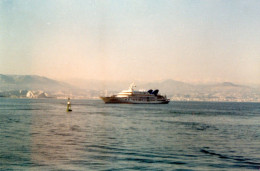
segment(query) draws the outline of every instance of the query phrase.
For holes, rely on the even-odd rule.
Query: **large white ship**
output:
[[[99,97],[106,103],[118,103],[137,104],[168,104],[170,100],[171,99],[166,99],[168,98],[157,93],[160,91],[158,89],[154,90],[144,91],[138,91],[134,90],[135,85],[132,83],[129,88],[128,90],[124,90],[116,95]]]

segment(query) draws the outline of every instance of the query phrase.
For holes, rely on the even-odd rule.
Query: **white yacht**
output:
[[[160,91],[158,89],[154,90],[144,91],[138,91],[134,90],[135,85],[132,83],[129,88],[128,90],[124,90],[116,95],[114,95],[107,97],[99,97],[106,103],[118,103],[137,104],[168,104],[170,100],[171,99],[166,99],[168,98],[157,93]]]

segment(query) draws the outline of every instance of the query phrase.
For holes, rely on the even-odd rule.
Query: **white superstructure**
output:
[[[140,104],[165,104],[169,103],[169,98],[168,100],[166,96],[163,96],[158,94],[159,90],[139,91],[134,90],[134,87],[136,87],[134,83],[132,83],[129,88],[128,90],[124,90],[117,94],[110,97],[101,97],[102,100],[106,103],[121,103]]]

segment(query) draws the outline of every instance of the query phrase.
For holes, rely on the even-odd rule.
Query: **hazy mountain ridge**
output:
[[[110,81],[88,80],[69,80],[68,83],[58,81],[44,77],[33,75],[6,75],[0,74],[0,97],[29,98],[67,98],[68,96],[74,98],[85,98],[90,99],[97,98],[101,95],[112,95],[129,88],[131,81]],[[172,100],[185,101],[237,101],[260,102],[260,87],[256,88],[248,86],[235,84],[231,82],[226,82],[214,84],[206,84],[196,85],[169,79],[168,80],[153,82],[136,82],[136,89],[159,89],[161,94],[166,95]]]
[[[229,82],[226,82],[214,84],[208,84],[194,85],[182,82],[180,82],[172,80],[168,80],[164,81],[155,83],[149,83],[145,85],[142,86],[147,87],[158,87],[163,94],[165,94],[173,100],[188,101],[240,101],[259,102],[260,100],[260,88],[255,88],[248,86],[240,85]]]
[[[68,97],[75,98],[96,98],[101,94],[98,90],[92,89],[81,89],[72,85],[68,83],[55,80],[45,77],[34,75],[6,75],[0,74],[0,97],[23,98],[61,98],[63,99]]]
[[[66,83],[57,81],[49,78],[35,75],[6,75],[0,74],[0,90],[2,91],[23,90],[29,90],[31,89],[35,90],[52,91],[60,91],[70,89],[76,88]]]
[[[4,97],[23,98],[56,98],[62,94],[71,94],[71,92],[77,88],[74,87],[66,83],[57,81],[49,78],[35,75],[6,75],[0,74],[0,97]]]

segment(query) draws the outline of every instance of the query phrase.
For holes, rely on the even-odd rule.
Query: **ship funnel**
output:
[[[159,90],[157,89],[152,92],[152,95],[153,93],[156,97],[158,94]]]
[[[151,89],[147,91],[149,92],[147,93],[152,94],[153,90]]]

